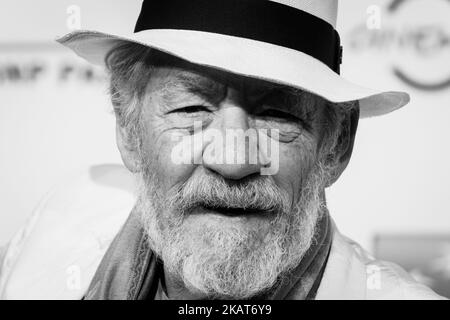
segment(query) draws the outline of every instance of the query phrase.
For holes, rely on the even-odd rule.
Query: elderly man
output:
[[[104,256],[83,299],[309,299],[440,298],[435,293],[414,281],[397,266],[374,260],[356,244],[339,234],[328,212],[324,190],[338,179],[350,160],[359,118],[384,114],[406,105],[408,94],[397,92],[376,92],[350,83],[338,76],[342,51],[335,27],[338,1],[330,0],[313,1],[197,0],[145,0],[133,35],[115,35],[86,31],[78,31],[58,40],[90,62],[106,66],[110,76],[110,91],[117,122],[117,142],[125,167],[139,177],[139,196],[132,212]]]

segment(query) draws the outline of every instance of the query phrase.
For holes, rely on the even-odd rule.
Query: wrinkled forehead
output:
[[[158,91],[163,94],[170,95],[188,93],[203,97],[212,102],[225,98],[229,89],[235,89],[244,98],[250,101],[259,99],[267,94],[275,91],[282,92],[286,94],[293,94],[293,91],[289,88],[267,82],[230,74],[208,70],[195,69],[197,70],[178,68],[159,68],[154,71],[153,79],[149,84],[153,92]]]
[[[314,94],[297,88],[265,80],[233,73],[202,65],[191,63],[185,60],[154,50],[145,64],[149,66],[148,82],[146,89],[146,98],[158,96],[162,98],[162,102],[170,105],[173,101],[191,97],[191,93],[212,103],[218,103],[225,99],[230,89],[234,89],[233,95],[243,103],[242,107],[255,108],[261,103],[270,100],[272,106],[288,110],[298,109],[302,112],[311,112],[315,109],[320,112],[325,101]]]
[[[184,61],[169,61],[171,62],[157,65],[153,70],[153,74],[162,85],[167,89],[167,85],[171,84],[178,87],[188,89],[194,91],[217,91],[224,90],[228,87],[244,92],[249,95],[256,95],[273,90],[294,91],[294,88],[259,79],[249,77],[228,72],[204,66],[194,64]]]
[[[154,69],[147,87],[147,97],[159,97],[162,103],[160,107],[169,106],[195,97],[217,106],[226,99],[229,94],[233,95],[232,99],[249,112],[260,110],[260,106],[271,107],[281,110],[290,112],[298,116],[305,113],[321,113],[326,102],[314,94],[291,87],[270,82],[197,66],[163,66]]]

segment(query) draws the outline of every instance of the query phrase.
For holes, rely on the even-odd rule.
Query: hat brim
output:
[[[263,42],[219,34],[198,31],[163,29],[144,30],[130,35],[117,35],[85,30],[74,31],[58,39],[58,42],[74,51],[78,55],[93,64],[104,65],[105,56],[118,42],[125,41],[141,44],[183,59],[192,63],[240,75],[264,80],[297,88],[311,92],[320,96],[331,102],[338,103],[358,100],[360,105],[360,117],[365,118],[386,114],[402,107],[409,102],[409,96],[406,92],[391,91],[383,92],[363,87],[348,81],[334,72],[322,62],[302,52]]]

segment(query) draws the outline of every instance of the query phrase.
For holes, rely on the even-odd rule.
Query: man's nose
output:
[[[210,127],[215,133],[210,136],[210,141],[205,146],[203,152],[203,165],[207,168],[219,174],[228,179],[238,180],[260,172],[261,167],[259,154],[258,139],[258,134],[256,130],[249,127],[249,120],[248,113],[243,106],[234,101],[224,103],[221,108],[217,118],[211,123]]]

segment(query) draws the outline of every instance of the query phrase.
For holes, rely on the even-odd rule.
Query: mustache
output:
[[[201,172],[192,176],[188,180],[174,188],[167,196],[167,204],[180,211],[187,213],[191,210],[200,206],[214,208],[239,209],[250,211],[263,211],[277,213],[285,213],[289,211],[291,206],[288,195],[279,188],[270,176],[262,176],[250,177],[240,180],[232,180],[226,179],[218,174]]]

